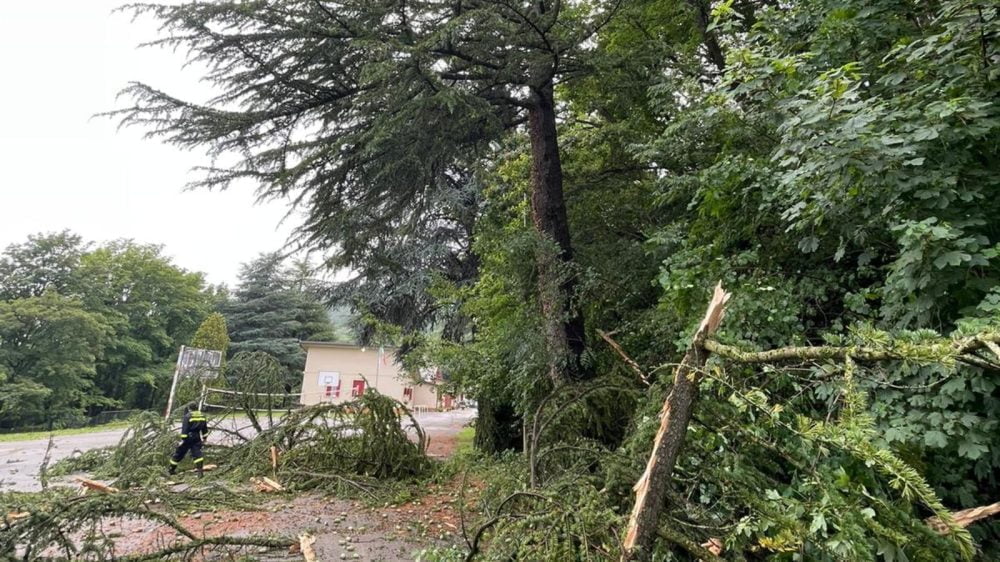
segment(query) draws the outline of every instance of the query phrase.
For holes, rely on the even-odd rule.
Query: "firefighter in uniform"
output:
[[[185,409],[185,413],[182,420],[181,435],[181,440],[170,461],[169,473],[174,475],[180,462],[189,451],[198,472],[199,477],[203,477],[204,459],[202,449],[203,441],[209,430],[207,420],[202,412],[189,405]]]

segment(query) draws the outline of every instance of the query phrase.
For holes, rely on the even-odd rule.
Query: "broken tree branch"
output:
[[[986,348],[992,351],[1000,340],[1000,334],[982,334],[976,336],[951,340],[947,339],[916,346],[922,353],[914,357],[913,350],[859,346],[846,347],[834,346],[808,346],[779,348],[766,351],[748,351],[710,339],[704,341],[703,349],[723,357],[745,363],[777,363],[787,361],[830,360],[843,360],[848,357],[861,361],[922,360],[937,362],[944,360],[966,360],[972,352]]]
[[[724,560],[712,549],[699,543],[668,527],[658,529],[658,535],[665,540],[679,546],[698,559],[704,562],[721,562]],[[718,541],[718,539],[711,539],[711,541]]]
[[[281,484],[274,480],[266,476],[264,477],[254,477],[249,480],[253,483],[257,491],[262,492],[283,492],[284,488]]]
[[[698,328],[690,345],[675,373],[673,386],[665,401],[661,412],[660,427],[655,437],[653,448],[645,470],[635,486],[636,500],[628,524],[622,557],[622,561],[646,560],[650,558],[653,544],[658,532],[658,520],[664,505],[664,495],[691,418],[702,370],[709,355],[704,343],[718,328],[723,318],[730,294],[723,290],[720,282],[716,286],[705,316]]]
[[[990,517],[1000,512],[1000,501],[992,504],[963,510],[952,513],[953,520],[961,527],[967,527],[976,521]],[[936,516],[925,519],[925,523],[938,533],[944,535],[950,534],[951,530],[939,517]]]
[[[518,492],[514,492],[502,500],[496,509],[496,515],[485,523],[477,530],[472,539],[469,551],[464,562],[471,562],[479,552],[479,544],[485,532],[507,516],[502,513],[503,508],[509,503],[520,497],[525,497],[545,500],[548,502],[549,498],[543,495],[531,492],[523,491]]]
[[[337,474],[318,473],[309,471],[296,470],[289,473],[293,474],[322,479],[332,479],[340,481],[353,487],[365,494],[373,498],[375,497],[374,488],[358,481],[347,478]]]
[[[82,477],[77,477],[76,479],[81,485],[85,489],[98,491],[104,493],[112,494],[120,492],[117,488],[104,484],[100,482]]]
[[[308,533],[305,533],[299,536],[299,544],[301,552],[306,562],[317,562],[318,559],[315,550],[313,546],[317,539],[312,535]]]
[[[276,548],[288,548],[294,541],[287,538],[245,537],[220,536],[200,538],[184,543],[178,543],[156,552],[119,558],[123,562],[139,562],[168,559],[171,555],[193,552],[206,546],[252,546]]]
[[[631,367],[634,372],[638,375],[640,379],[646,386],[650,385],[649,377],[643,370],[639,364],[626,354],[622,348],[611,336],[611,335],[601,330],[596,331],[600,337],[605,340],[614,351],[622,358],[625,363]]]

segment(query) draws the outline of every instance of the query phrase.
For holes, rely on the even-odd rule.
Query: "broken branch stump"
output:
[[[250,479],[258,492],[281,492],[285,490],[282,485],[273,479],[266,477],[254,477]]]
[[[976,521],[990,517],[996,514],[1000,513],[1000,501],[992,504],[963,510],[952,513],[952,517],[960,527],[967,527]],[[925,523],[938,533],[944,535],[948,535],[951,531],[948,526],[941,521],[937,516],[925,519]]]
[[[660,416],[660,426],[654,440],[654,445],[644,472],[634,487],[636,499],[628,524],[622,561],[649,560],[657,533],[659,517],[663,507],[666,489],[689,424],[696,399],[702,370],[710,354],[704,347],[705,342],[718,328],[722,320],[730,294],[724,291],[720,282],[716,286],[705,316],[695,333],[694,337],[675,373],[673,386],[663,405]]]
[[[302,554],[306,562],[317,562],[318,559],[315,550],[313,546],[316,541],[315,537],[308,533],[306,533],[299,536],[299,546]]]
[[[113,494],[120,491],[116,488],[97,481],[81,477],[77,477],[76,479],[85,490],[93,490],[104,493]]]

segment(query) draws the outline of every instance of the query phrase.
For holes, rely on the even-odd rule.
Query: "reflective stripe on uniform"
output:
[[[181,434],[180,437],[183,438],[187,438],[188,436],[188,434]]]
[[[197,463],[201,463],[204,461],[204,457],[194,458],[193,462],[197,464]]]
[[[179,465],[179,462],[172,459],[168,462],[170,462],[170,464],[175,466]]]

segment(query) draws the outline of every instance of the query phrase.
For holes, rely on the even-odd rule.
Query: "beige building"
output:
[[[451,397],[443,396],[439,399],[435,373],[425,374],[420,382],[414,381],[414,377],[404,372],[395,360],[394,349],[367,348],[350,344],[304,341],[300,343],[307,355],[303,377],[300,404],[311,405],[323,402],[339,403],[352,400],[372,388],[411,407],[430,408],[450,408]]]

